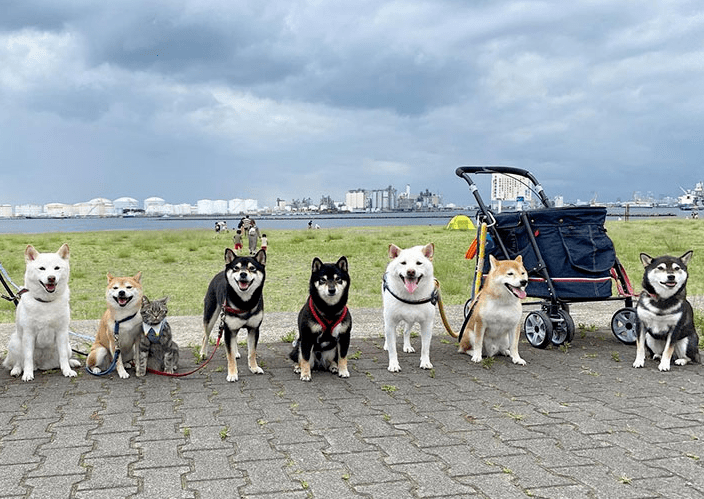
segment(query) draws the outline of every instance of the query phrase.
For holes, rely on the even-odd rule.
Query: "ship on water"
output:
[[[680,187],[684,193],[684,194],[678,197],[678,207],[683,210],[693,210],[704,209],[704,182],[697,182],[694,189],[686,190]]]

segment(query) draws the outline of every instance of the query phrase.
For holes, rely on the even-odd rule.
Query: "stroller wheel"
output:
[[[611,328],[613,333],[619,341],[629,345],[635,344],[637,335],[636,326],[636,310],[631,307],[625,307],[614,313],[611,322]]]
[[[532,346],[543,349],[550,343],[553,335],[553,329],[552,322],[548,314],[542,311],[528,313],[524,322],[524,330],[526,338]]]
[[[574,339],[575,329],[574,321],[566,310],[560,309],[557,312],[557,316],[553,324],[553,333],[551,337],[551,342],[555,345],[559,346],[566,342],[569,343]]]

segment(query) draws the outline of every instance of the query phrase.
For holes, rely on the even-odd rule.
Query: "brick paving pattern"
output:
[[[522,340],[520,350],[528,366],[515,366],[504,356],[479,365],[456,351],[456,342],[447,335],[435,335],[431,349],[432,371],[419,369],[419,354],[399,353],[402,373],[388,373],[382,337],[353,337],[349,380],[315,371],[311,383],[300,382],[287,357],[290,345],[279,340],[260,343],[259,358],[264,375],[252,375],[240,358],[240,381],[228,384],[223,348],[203,371],[186,378],[168,378],[150,374],[143,378],[94,377],[83,372],[75,379],[64,378],[59,372],[39,373],[33,383],[11,378],[5,368],[0,375],[0,497],[64,498],[112,497],[187,498],[236,497],[265,499],[351,497],[393,498],[464,497],[629,498],[700,497],[704,495],[704,372],[701,365],[675,366],[670,373],[660,373],[652,360],[643,369],[633,370],[634,347],[621,344],[605,329],[578,333],[570,346],[537,351]],[[191,348],[181,349],[181,372],[197,364]]]

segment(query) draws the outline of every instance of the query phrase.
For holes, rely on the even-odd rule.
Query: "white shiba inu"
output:
[[[639,368],[644,366],[646,351],[655,359],[659,358],[660,362],[658,367],[660,371],[669,371],[671,367],[671,360],[674,354],[676,365],[682,366],[690,362],[701,362],[698,347],[699,338],[694,325],[693,308],[686,298],[686,285],[688,277],[687,266],[694,252],[689,251],[680,257],[664,256],[653,258],[644,253],[639,256],[644,267],[643,288],[636,308],[637,320],[636,357],[632,367]]]
[[[141,283],[141,272],[138,272],[134,277],[117,277],[107,274],[108,284],[106,290],[107,309],[101,319],[96,337],[86,361],[86,367],[96,374],[106,370],[113,360],[116,349],[120,350],[115,367],[120,378],[127,379],[129,375],[124,367],[125,363],[137,358],[137,351],[142,332],[142,320],[140,311],[142,305],[143,289]]]
[[[424,246],[417,246],[406,249],[402,249],[392,243],[389,248],[389,256],[392,260],[388,265],[383,279],[382,290],[385,337],[384,349],[388,351],[389,360],[388,371],[397,373],[401,370],[398,360],[396,346],[396,330],[400,322],[405,323],[403,347],[404,352],[411,353],[415,351],[410,342],[410,328],[417,322],[421,329],[421,346],[420,367],[424,369],[432,369],[429,353],[437,296],[432,259],[434,254],[434,245],[431,243]]]
[[[470,305],[470,316],[464,331],[462,332],[458,351],[470,355],[473,362],[481,362],[483,354],[490,358],[498,353],[511,357],[513,364],[526,365],[518,352],[518,346],[522,308],[520,300],[526,297],[525,287],[528,283],[528,277],[520,255],[513,260],[499,261],[490,254],[490,270],[485,278],[484,285]]]
[[[70,271],[69,260],[69,247],[64,243],[56,253],[40,253],[31,245],[27,246],[25,253],[26,266],[24,288],[16,312],[16,328],[9,341],[8,352],[3,365],[10,370],[13,377],[21,375],[24,382],[34,379],[34,369],[46,370],[60,368],[64,376],[75,377],[77,373],[71,368],[81,365],[78,361],[71,358],[72,353],[69,341],[70,308],[69,303],[70,294],[68,284]]]

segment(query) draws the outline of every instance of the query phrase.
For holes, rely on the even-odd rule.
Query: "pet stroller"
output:
[[[486,252],[498,259],[513,259],[520,254],[529,276],[526,295],[541,300],[524,302],[524,306],[539,305],[541,309],[527,314],[523,326],[526,337],[533,347],[544,348],[551,343],[557,345],[572,341],[575,331],[574,322],[569,313],[570,303],[609,300],[624,300],[624,307],[615,312],[611,321],[611,329],[616,338],[626,344],[634,344],[636,339],[634,293],[625,270],[616,257],[614,246],[605,229],[606,208],[587,206],[553,208],[536,178],[528,171],[513,167],[495,166],[463,166],[456,169],[456,175],[465,180],[478,203],[478,228],[485,222],[487,226],[487,239]],[[528,187],[537,195],[542,208],[495,213],[484,203],[472,178],[472,174],[490,174],[509,175],[515,180]],[[490,265],[485,260],[483,268],[476,271],[488,272]],[[616,285],[618,296],[612,296],[612,279]],[[465,309],[465,323],[469,314],[469,301]]]

